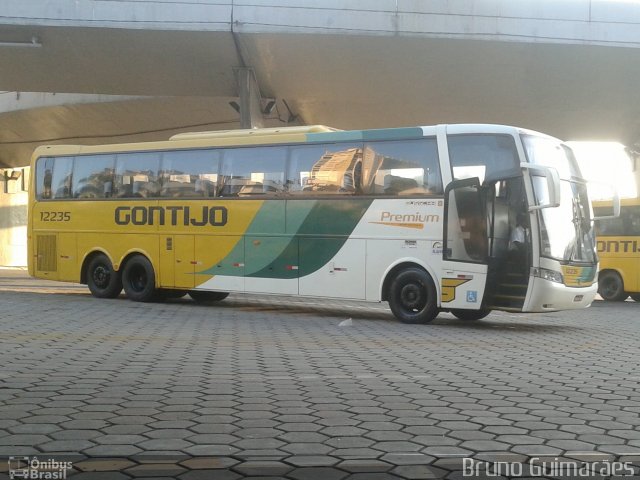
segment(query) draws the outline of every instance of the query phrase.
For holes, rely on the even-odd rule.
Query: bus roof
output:
[[[415,139],[436,134],[436,127],[408,127],[346,131],[322,125],[304,126],[198,132],[183,133],[172,136],[169,140],[159,141],[113,144],[86,146],[88,145],[55,145],[38,147],[33,154],[33,159],[43,156],[112,153],[131,151],[145,151],[190,148],[225,147],[295,143],[309,143],[350,141],[355,142],[385,140],[398,140]],[[511,126],[483,124],[452,124],[444,126],[448,133],[505,133],[516,134],[522,130]]]
[[[311,133],[316,133],[335,132],[340,130],[334,128],[322,125],[312,125],[310,126],[280,127],[275,128],[243,129],[198,132],[191,132],[176,134],[169,138],[173,141],[178,140],[209,139],[230,138],[245,138],[248,136],[258,137],[263,136],[277,136],[300,133],[304,134]]]

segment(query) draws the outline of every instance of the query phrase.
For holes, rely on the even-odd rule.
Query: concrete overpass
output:
[[[532,128],[567,139],[608,139],[631,145],[640,140],[640,3],[626,0],[435,0],[428,2],[417,0],[90,0],[3,0],[0,5],[0,96],[0,168],[26,166],[33,148],[42,143],[105,143],[138,140],[164,139],[176,132],[240,127],[240,115],[229,103],[235,101],[254,122],[270,126],[291,123],[322,123],[341,128],[367,128],[461,122],[504,123]],[[0,232],[10,230],[25,217],[10,206],[10,226],[0,225]]]
[[[233,67],[245,66],[253,68],[262,97],[279,100],[265,122],[270,125],[290,122],[323,123],[342,128],[361,128],[455,122],[490,122],[515,124],[551,133],[563,138],[597,138],[618,140],[630,145],[640,139],[640,3],[606,0],[487,0],[483,1],[353,0],[315,2],[301,0],[4,0],[0,9],[0,90],[11,92],[51,92],[56,94],[0,94],[0,164],[7,166],[25,165],[34,146],[41,142],[104,142],[167,137],[176,131],[238,127],[239,114],[228,105],[239,94]]]

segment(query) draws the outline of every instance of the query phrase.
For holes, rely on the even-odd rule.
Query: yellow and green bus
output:
[[[388,303],[396,317],[405,323],[425,323],[444,311],[466,320],[481,319],[493,310],[536,312],[589,307],[597,290],[595,248],[592,240],[592,217],[585,185],[570,149],[553,137],[513,127],[493,125],[441,125],[426,127],[347,131],[318,126],[180,134],[161,142],[92,146],[40,146],[33,155],[29,211],[29,273],[35,277],[87,284],[94,297],[115,298],[123,291],[130,300],[145,302],[186,295],[199,302],[221,301],[231,292],[342,298]],[[509,240],[514,229],[520,230],[520,241]]]
[[[620,200],[620,216],[596,220],[597,250],[600,262],[599,285],[598,292],[605,301],[622,301],[630,297],[637,302],[640,302],[640,198],[629,198]],[[607,201],[594,201],[592,205],[597,216],[610,215],[612,208],[612,203]]]

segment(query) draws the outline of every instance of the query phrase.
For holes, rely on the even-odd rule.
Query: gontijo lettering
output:
[[[223,226],[227,224],[228,214],[227,208],[222,206],[216,206],[212,207],[206,206],[196,209],[192,212],[190,206],[138,206],[134,207],[124,206],[118,206],[114,212],[114,220],[117,225],[164,225],[169,224],[173,226],[179,225],[190,226]]]
[[[599,252],[616,253],[620,252],[625,253],[636,253],[640,252],[640,242],[637,240],[597,240],[597,251]]]

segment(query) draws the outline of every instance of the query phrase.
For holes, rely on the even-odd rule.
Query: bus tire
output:
[[[438,315],[437,302],[437,290],[431,277],[427,272],[420,268],[414,267],[410,267],[400,271],[393,279],[389,287],[388,298],[389,305],[394,315],[400,322],[410,324],[427,323],[433,320]]]
[[[475,321],[480,320],[484,318],[491,313],[491,309],[470,310],[462,309],[452,309],[450,312],[457,318],[461,320],[468,321]]]
[[[624,285],[620,276],[617,272],[610,270],[600,273],[598,281],[599,283],[598,292],[603,299],[607,301],[623,301],[629,296],[624,290]]]
[[[199,303],[216,302],[223,300],[228,297],[229,293],[228,292],[206,291],[192,290],[188,292],[190,297],[195,301]]]
[[[157,291],[155,287],[155,273],[151,263],[144,255],[135,255],[127,261],[123,270],[122,281],[125,292],[128,298],[134,301],[141,302],[150,302],[156,300],[157,296]]]
[[[118,297],[123,288],[120,273],[114,270],[112,263],[106,255],[100,253],[94,256],[87,265],[86,276],[88,287],[94,297],[101,298],[114,298]]]
[[[639,302],[640,304],[640,293],[633,293],[629,295],[635,302]]]

